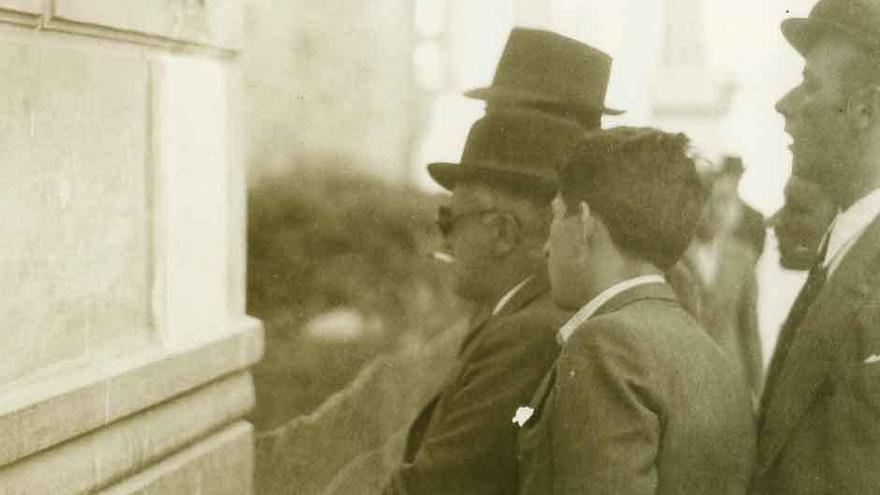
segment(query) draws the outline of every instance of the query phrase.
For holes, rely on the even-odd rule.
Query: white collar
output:
[[[829,274],[834,271],[846,253],[862,233],[880,213],[880,189],[876,189],[854,203],[846,210],[838,214],[832,223],[829,230],[827,251],[822,264],[828,269]]]
[[[492,311],[491,316],[496,316],[509,302],[533,277],[531,276],[524,280],[514,287],[503,296],[498,302]]]
[[[658,274],[652,274],[632,278],[620,282],[606,289],[592,299],[572,316],[559,330],[557,335],[557,339],[560,345],[564,344],[577,329],[587,320],[591,317],[606,303],[617,295],[625,291],[638,286],[655,283],[666,283],[665,278]]]

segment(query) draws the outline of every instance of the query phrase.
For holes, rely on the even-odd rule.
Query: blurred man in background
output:
[[[738,365],[752,392],[753,404],[757,407],[763,381],[763,364],[757,314],[757,287],[756,264],[759,249],[757,232],[752,232],[745,241],[737,232],[742,221],[743,204],[737,194],[735,186],[741,173],[737,171],[731,172],[729,165],[718,170],[703,170],[703,185],[707,198],[692,242],[682,260],[694,275],[699,294],[698,319],[704,328]],[[762,216],[759,230],[764,231]]]
[[[748,390],[736,366],[681,306],[662,274],[680,258],[690,241],[700,214],[702,190],[693,162],[685,153],[688,138],[649,129],[618,128],[590,135],[561,173],[559,193],[553,204],[553,219],[549,242],[549,267],[553,298],[558,306],[577,312],[558,332],[563,347],[559,358],[528,405],[520,409],[521,494],[678,494],[745,493],[754,460],[755,435]]]
[[[775,107],[784,116],[786,132],[791,135],[794,160],[840,209],[818,251],[819,255],[784,324],[772,360],[762,402],[759,430],[759,464],[753,491],[764,494],[876,493],[880,484],[880,338],[880,126],[880,0],[821,0],[806,19],[788,19],[781,24],[784,36],[805,59],[804,81],[784,96]]]
[[[717,181],[721,187],[727,189],[726,194],[732,198],[733,206],[733,236],[741,241],[754,252],[755,262],[763,254],[766,238],[766,232],[764,216],[740,197],[738,193],[738,189],[745,169],[741,157],[730,155],[723,159],[722,164]]]
[[[385,493],[440,494],[490,494],[517,493],[515,408],[528,400],[560,350],[554,333],[570,314],[552,305],[542,249],[550,223],[549,203],[555,193],[556,171],[582,137],[586,127],[598,128],[600,115],[610,112],[603,103],[612,59],[603,53],[574,40],[544,31],[517,29],[512,32],[491,86],[468,93],[487,101],[487,114],[472,126],[460,164],[431,164],[428,171],[439,184],[453,192],[450,205],[441,209],[438,222],[452,257],[458,293],[479,307],[459,352],[457,366],[435,398],[424,408],[410,427],[403,462],[393,473]]]

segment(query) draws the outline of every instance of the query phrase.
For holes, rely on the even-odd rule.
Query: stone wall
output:
[[[256,178],[297,165],[329,162],[348,164],[359,172],[368,172],[395,182],[406,182],[409,176],[410,156],[417,117],[412,70],[412,2],[408,0],[345,0],[328,2],[319,0],[251,0],[246,2],[245,47],[243,58],[245,149],[250,175]]]
[[[161,493],[196,486],[205,493],[249,493],[252,485],[252,431],[242,419],[255,403],[249,368],[263,354],[260,322],[244,316],[244,177],[239,138],[239,68],[242,14],[241,0],[168,0],[161,2],[123,0],[0,0],[0,94],[0,215],[5,232],[0,268],[0,332],[4,340],[0,376],[0,493]]]

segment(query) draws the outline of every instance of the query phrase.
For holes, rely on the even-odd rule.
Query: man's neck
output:
[[[529,277],[534,276],[539,268],[536,267],[523,267],[504,271],[501,276],[497,277],[489,292],[488,290],[484,300],[480,302],[480,305],[485,305],[492,308],[509,292]]]
[[[856,185],[855,184],[847,190],[842,192],[839,196],[838,201],[840,211],[846,211],[854,204],[875,190],[880,188],[880,184],[872,184],[868,186]]]
[[[640,261],[632,261],[619,264],[615,267],[607,266],[611,268],[596,275],[595,282],[588,292],[588,299],[584,303],[596,297],[604,291],[613,286],[630,279],[642,276],[651,275],[659,275],[663,276],[663,272],[652,264]]]
[[[880,187],[880,150],[876,153],[865,153],[862,161],[851,160],[849,169],[861,171],[865,177],[845,181],[839,185],[839,189],[834,196],[841,211],[845,211],[856,202]]]

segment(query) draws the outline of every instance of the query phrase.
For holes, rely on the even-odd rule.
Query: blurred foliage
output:
[[[254,371],[258,402],[253,419],[260,429],[270,428],[292,417],[312,410],[332,393],[348,383],[367,362],[381,352],[391,350],[405,342],[420,341],[455,322],[462,314],[457,300],[453,295],[448,271],[428,255],[440,245],[433,219],[440,198],[409,188],[387,184],[378,179],[350,173],[347,164],[330,160],[312,167],[301,167],[252,185],[248,201],[248,313],[263,319],[266,329],[266,356]],[[339,342],[320,340],[302,330],[313,317],[342,308],[359,312],[364,318],[368,331],[360,338]]]

